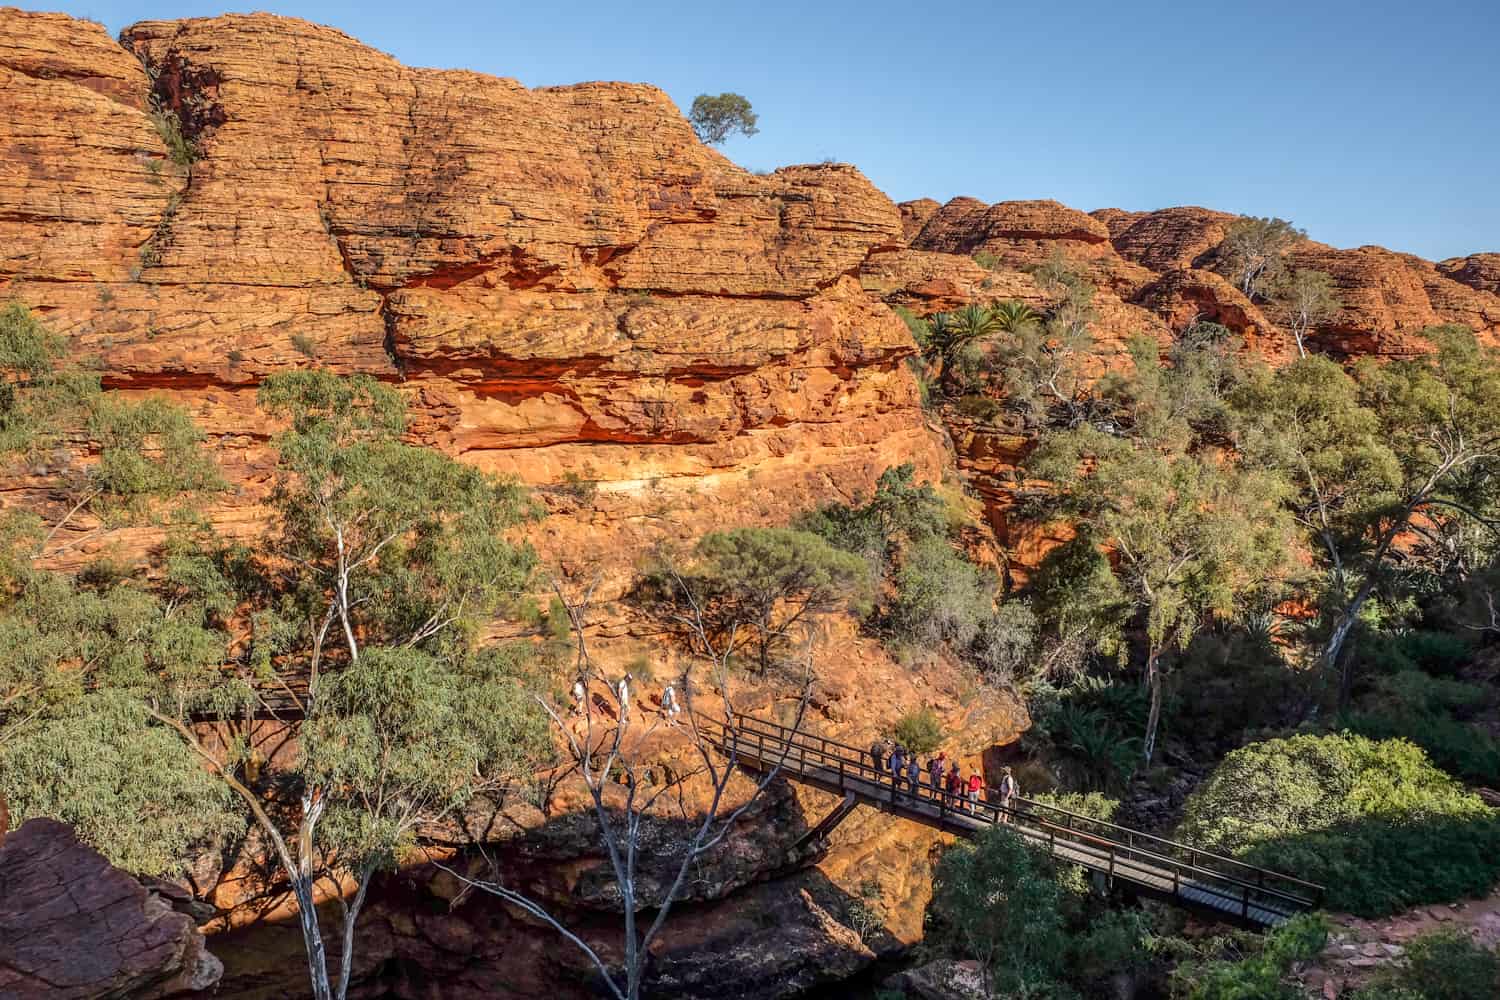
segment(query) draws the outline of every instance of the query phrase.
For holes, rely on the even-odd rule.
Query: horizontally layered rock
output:
[[[409,69],[333,30],[267,15],[136,25],[115,45],[98,26],[61,17],[0,11],[6,165],[0,185],[0,295],[27,302],[115,392],[161,392],[189,406],[234,488],[207,511],[229,533],[258,533],[273,455],[254,394],[266,374],[313,363],[398,384],[409,401],[415,440],[534,485],[550,512],[531,537],[564,578],[606,578],[595,599],[617,596],[655,545],[688,543],[709,528],[781,522],[820,503],[867,494],[884,468],[909,461],[933,477],[946,462],[903,360],[916,349],[903,323],[859,285],[866,262],[903,244],[899,211],[852,167],[809,166],[752,176],[700,144],[666,96],[650,87],[606,83],[540,90],[477,74]],[[780,790],[694,879],[689,917],[664,937],[665,973],[681,978],[685,995],[709,995],[728,967],[694,958],[693,931],[765,923],[761,944],[738,951],[769,998],[863,965],[873,956],[840,922],[837,899],[860,885],[854,859],[880,857],[894,887],[891,942],[920,938],[927,851],[936,841],[877,815],[854,820],[826,867],[783,877],[777,887],[799,903],[769,916],[767,894],[744,891],[796,861],[786,849],[830,805],[820,793]],[[413,995],[440,981],[446,995],[535,996],[543,983],[560,996],[583,991],[587,967],[550,933],[483,899],[434,913],[432,871],[409,870],[383,883],[367,911],[358,972],[371,991]],[[821,647],[814,728],[865,743],[905,711],[936,704],[970,759],[1025,728],[1025,712],[1009,697],[971,700],[953,663],[913,676],[846,624]],[[249,867],[201,872],[229,967],[220,996],[288,995],[304,989],[298,930]],[[586,827],[554,834],[582,809],[564,794],[549,821],[533,815],[506,863],[549,850],[555,863],[538,889],[607,946],[616,916],[602,886],[599,846]],[[106,531],[80,513],[58,537],[64,566],[150,544],[151,528]],[[619,605],[600,609],[600,657],[663,656],[661,637]],[[0,500],[61,516],[61,499],[47,488],[50,456],[33,468],[0,471]]]
[[[13,251],[0,268],[0,290],[32,305],[80,356],[96,356],[109,387],[162,390],[189,403],[242,490],[215,513],[226,528],[254,525],[267,459],[252,391],[264,374],[313,362],[403,383],[422,439],[540,487],[578,478],[599,488],[588,505],[558,493],[538,540],[548,555],[579,566],[721,525],[777,521],[824,500],[867,490],[885,466],[913,460],[929,475],[942,463],[901,360],[914,349],[902,323],[860,291],[852,276],[873,252],[901,243],[900,213],[853,168],[797,166],[756,177],[702,146],[666,96],[652,87],[604,83],[538,90],[474,73],[410,69],[330,28],[265,15],[137,24],[122,35],[128,53],[84,21],[6,11],[4,37],[29,38],[26,48],[3,49],[11,144],[27,168],[0,179],[0,235]],[[190,164],[173,163],[154,106],[174,113],[198,158]],[[101,537],[72,549],[81,559],[106,542]]]

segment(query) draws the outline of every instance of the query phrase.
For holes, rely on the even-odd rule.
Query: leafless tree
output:
[[[566,610],[575,644],[575,666],[586,693],[581,707],[582,724],[570,723],[568,710],[540,695],[536,696],[562,736],[573,769],[586,786],[600,838],[619,892],[623,911],[623,967],[612,970],[592,945],[537,900],[493,877],[498,866],[486,855],[492,878],[479,880],[440,863],[436,865],[469,888],[495,896],[548,926],[582,951],[616,1000],[637,1000],[641,997],[653,942],[662,930],[674,904],[682,897],[694,866],[722,842],[780,772],[780,761],[756,774],[750,794],[731,808],[726,798],[738,761],[734,742],[722,739],[723,728],[735,726],[736,710],[728,690],[728,673],[733,650],[675,568],[666,571],[682,595],[679,619],[695,664],[706,674],[707,684],[694,685],[691,667],[681,679],[682,718],[694,763],[691,767],[656,780],[642,750],[663,723],[665,713],[648,714],[633,692],[607,681],[595,665],[588,637],[589,615],[598,578],[571,600],[555,578],[552,587]],[[667,861],[667,885],[656,900],[646,897],[639,878],[642,862],[663,860],[643,857],[644,825],[663,818],[681,819],[688,832]],[[811,629],[800,656],[802,673],[791,731],[800,731],[808,702],[811,673]],[[690,815],[686,790],[701,782],[708,801],[700,815]]]

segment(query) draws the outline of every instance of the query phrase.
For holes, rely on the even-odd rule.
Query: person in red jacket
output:
[[[977,812],[977,808],[984,786],[984,782],[978,771],[971,773],[968,783],[968,795],[971,809]]]

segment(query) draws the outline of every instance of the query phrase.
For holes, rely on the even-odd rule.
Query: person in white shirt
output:
[[[629,699],[630,695],[629,688],[630,681],[633,679],[631,674],[627,672],[618,683],[618,697],[620,705],[619,720],[623,723],[628,721],[629,709]]]
[[[680,711],[680,707],[675,692],[674,686],[670,683],[663,689],[662,700],[662,711],[669,724],[676,725],[676,718]]]
[[[572,694],[573,702],[572,709],[575,714],[583,714],[586,695],[586,689],[581,675],[575,682],[572,688]]]

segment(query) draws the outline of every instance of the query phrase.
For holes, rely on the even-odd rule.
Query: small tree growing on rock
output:
[[[717,95],[700,94],[694,99],[688,118],[699,140],[709,145],[720,145],[731,135],[737,133],[749,138],[758,133],[758,117],[747,98],[737,93],[727,92]]]
[[[1300,357],[1307,357],[1306,341],[1313,328],[1337,314],[1341,304],[1332,279],[1326,272],[1309,269],[1296,269],[1276,286],[1275,297],[1290,317],[1290,324]]]
[[[1231,223],[1220,246],[1222,265],[1243,293],[1253,301],[1271,289],[1283,271],[1285,253],[1292,245],[1306,238],[1306,233],[1281,218],[1243,216]]]

